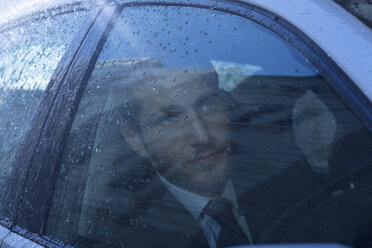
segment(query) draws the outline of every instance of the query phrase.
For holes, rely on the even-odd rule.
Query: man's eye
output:
[[[216,103],[217,102],[213,99],[208,99],[205,101],[204,102],[202,106],[202,110],[204,110],[202,111],[207,110],[211,108],[215,107]]]
[[[176,120],[178,115],[175,113],[167,113],[167,114],[161,117],[159,121],[160,123],[164,123],[171,122],[175,120]]]

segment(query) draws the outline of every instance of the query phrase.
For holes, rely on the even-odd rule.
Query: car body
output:
[[[119,0],[115,1],[79,2],[59,2],[41,11],[32,11],[11,21],[2,21],[0,28],[2,43],[11,45],[2,51],[8,57],[0,66],[2,93],[2,113],[9,114],[1,124],[3,157],[2,181],[3,195],[1,214],[2,220],[0,229],[1,247],[70,247],[71,240],[63,237],[63,233],[56,236],[58,225],[53,229],[48,219],[57,216],[69,222],[69,215],[65,216],[68,203],[60,209],[53,198],[60,187],[60,177],[69,172],[68,167],[80,163],[85,151],[94,154],[97,141],[92,141],[83,149],[68,153],[72,162],[66,164],[66,153],[75,143],[85,139],[85,130],[99,129],[93,122],[83,125],[85,120],[94,118],[95,110],[85,113],[79,109],[95,106],[100,101],[84,100],[90,94],[108,94],[100,91],[100,82],[113,76],[110,72],[106,75],[94,74],[96,69],[107,61],[99,56],[107,56],[117,63],[116,51],[106,52],[112,44],[121,46],[110,33],[123,10],[133,8],[136,18],[136,8],[170,7],[170,18],[182,8],[197,8],[209,12],[217,11],[227,13],[227,18],[234,16],[251,20],[263,29],[272,32],[290,48],[288,54],[293,54],[292,49],[299,53],[293,57],[303,56],[304,61],[282,70],[290,70],[304,63],[313,66],[315,74],[320,74],[350,112],[371,135],[372,131],[372,30],[347,11],[332,1],[303,0],[299,1],[252,0],[236,1],[204,1],[194,0],[140,1]],[[212,63],[221,79],[225,73],[235,75],[225,68],[245,68],[249,73],[261,70],[257,67],[243,67],[238,59],[236,64]],[[78,188],[74,188],[83,198],[89,196],[84,181]],[[181,67],[189,52],[187,50],[178,60],[169,62]],[[182,26],[176,26],[172,31],[186,32],[189,20]],[[167,48],[159,43],[161,49],[147,55],[160,56]],[[192,48],[195,59],[204,52],[204,48]],[[238,45],[233,56],[238,56],[244,47],[244,41]],[[301,76],[309,76],[305,66],[300,68]],[[98,84],[89,82],[91,75],[97,76]],[[204,30],[199,37],[208,36],[213,30]],[[47,32],[45,40],[37,40],[41,32]],[[39,22],[46,22],[44,31],[39,31]],[[127,19],[136,27],[141,21]],[[151,29],[142,27],[137,34],[146,31],[150,33]],[[17,45],[17,35],[21,36],[22,45]],[[49,18],[61,18],[54,22],[48,22]],[[73,176],[78,178],[81,171],[77,170]],[[273,75],[284,76],[274,69]],[[333,122],[327,113],[325,121]],[[148,54],[136,50],[134,54]],[[366,162],[371,154],[364,154]],[[27,39],[28,31],[33,38]],[[307,150],[299,145],[305,154]],[[275,63],[280,67],[279,58]],[[350,189],[355,187],[350,181]],[[78,194],[70,197],[78,199]],[[225,32],[218,35],[223,38]],[[182,50],[181,44],[176,50]],[[341,193],[335,190],[335,196]],[[329,247],[324,244],[318,247]],[[7,36],[11,42],[6,41]]]

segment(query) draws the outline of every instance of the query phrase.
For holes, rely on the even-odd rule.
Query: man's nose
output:
[[[191,128],[190,132],[192,132],[191,135],[197,138],[199,143],[205,143],[209,141],[209,134],[204,122],[197,112],[193,110],[192,109],[189,113],[190,123],[192,128]]]

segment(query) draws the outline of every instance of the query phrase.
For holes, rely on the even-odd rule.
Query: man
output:
[[[319,175],[311,170],[298,147],[292,142],[283,142],[283,135],[276,135],[272,123],[260,124],[260,120],[275,115],[290,112],[295,100],[290,98],[287,110],[275,108],[257,112],[251,103],[247,104],[249,116],[238,115],[240,119],[249,119],[250,125],[241,126],[231,108],[234,104],[231,96],[218,88],[217,74],[212,69],[180,69],[164,68],[157,61],[145,59],[104,66],[96,73],[105,79],[110,72],[110,84],[106,85],[103,95],[109,96],[105,104],[104,115],[101,119],[95,140],[95,153],[92,154],[79,224],[79,233],[91,247],[220,247],[258,243],[285,242],[326,242],[338,240],[347,243],[355,237],[347,235],[350,230],[342,229],[345,223],[359,222],[366,207],[359,207],[360,211],[352,217],[343,214],[348,208],[337,200],[324,198],[330,176]],[[295,161],[286,160],[283,169],[268,168],[276,172],[249,187],[249,174],[246,178],[244,169],[254,162],[255,153],[278,153],[281,145],[290,152]],[[248,101],[246,97],[253,96],[254,87],[237,88],[243,97],[240,102]],[[90,81],[100,81],[94,72]],[[316,202],[325,202],[320,209],[315,207]],[[291,126],[287,124],[285,133],[291,134]],[[276,167],[283,161],[272,162]],[[261,132],[268,125],[269,131]],[[244,131],[232,129],[238,126]],[[250,178],[260,178],[259,174]]]
[[[219,242],[231,242],[226,244],[249,244],[249,231],[243,217],[238,214],[239,210],[233,184],[229,179],[231,167],[228,163],[228,154],[230,147],[230,135],[226,104],[218,87],[217,74],[212,70],[208,69],[172,70],[159,68],[156,75],[152,75],[154,80],[148,80],[133,87],[134,98],[141,103],[141,108],[138,113],[139,129],[135,129],[131,126],[124,123],[121,131],[127,142],[139,155],[149,158],[153,165],[160,180],[171,193],[178,200],[200,225],[211,247],[217,247]],[[241,240],[229,240],[219,241],[223,227],[209,215],[204,216],[203,209],[218,195],[231,202],[230,209],[223,209],[219,211],[229,211],[234,210],[235,216],[230,221],[234,222],[243,236]],[[213,232],[213,228],[219,229]],[[233,239],[232,234],[229,239]]]

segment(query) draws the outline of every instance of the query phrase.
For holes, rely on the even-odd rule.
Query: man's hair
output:
[[[159,61],[151,58],[144,58],[140,59],[122,59],[109,62],[97,63],[96,67],[89,81],[94,82],[90,87],[95,91],[101,92],[92,94],[100,94],[104,98],[106,95],[106,100],[103,114],[104,118],[108,118],[117,125],[121,127],[126,126],[139,133],[144,128],[140,126],[139,114],[142,107],[142,103],[136,99],[135,94],[137,87],[148,87],[151,82],[155,84],[158,80],[162,80],[166,77],[173,76],[175,81],[180,76],[185,77],[185,75],[195,82],[196,80],[201,82],[208,81],[216,81],[216,91],[218,91],[218,79],[217,74],[213,68],[164,68]]]
[[[140,127],[138,118],[141,107],[141,102],[137,101],[134,96],[134,85],[141,84],[145,81],[151,80],[151,75],[148,74],[149,70],[156,70],[156,68],[162,68],[162,66],[158,60],[147,58],[142,58],[124,59],[126,58],[110,61],[106,61],[102,63],[98,61],[90,78],[90,82],[88,90],[91,94],[91,95],[96,97],[100,103],[104,105],[102,112],[102,117],[117,126],[121,127],[125,124],[140,133]]]
[[[140,134],[142,129],[140,125],[139,114],[142,107],[142,103],[136,99],[130,99],[132,100],[127,100],[125,103],[114,107],[113,109],[114,115],[118,116],[116,117],[120,126],[123,127],[124,125],[130,128]]]

